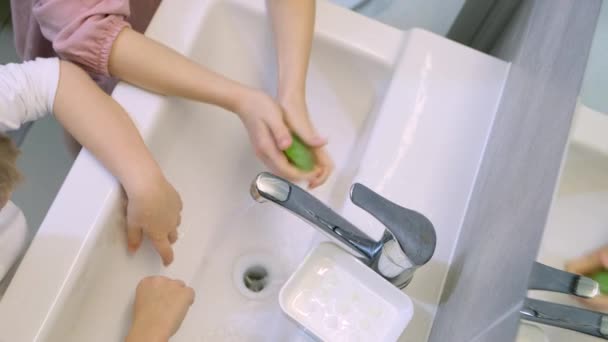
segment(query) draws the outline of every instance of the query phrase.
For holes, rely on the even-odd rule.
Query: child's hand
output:
[[[127,342],[135,342],[166,341],[177,332],[189,308],[194,301],[195,294],[192,288],[186,286],[183,281],[175,280],[160,276],[153,276],[142,279],[137,287],[134,308],[132,325],[128,337],[126,338]]]
[[[332,161],[325,148],[327,141],[317,133],[310,119],[306,102],[305,97],[303,93],[298,93],[298,95],[289,97],[285,96],[280,101],[282,107],[284,111],[285,120],[287,124],[295,134],[302,139],[305,144],[312,148],[314,154],[316,159],[316,168],[314,174],[315,175],[310,181],[309,187],[314,188],[323,184],[332,173],[334,166]]]
[[[605,246],[587,255],[571,261],[567,262],[565,267],[566,271],[577,274],[588,276],[603,270],[608,269],[608,246]],[[591,299],[580,299],[584,304],[596,310],[607,311],[608,309],[608,296],[601,294]]]
[[[282,151],[291,145],[292,141],[291,134],[287,126],[284,121],[284,117],[282,109],[271,97],[264,93],[257,91],[252,91],[247,98],[243,100],[243,105],[239,108],[238,113],[243,123],[247,130],[256,154],[266,165],[273,172],[292,181],[299,181],[304,180],[309,181],[312,186],[313,182],[320,170],[316,169],[307,173],[298,169],[289,162]]]
[[[127,226],[128,247],[131,252],[135,252],[140,246],[143,239],[143,233],[146,234],[161,257],[165,266],[169,265],[173,260],[173,254],[172,245],[178,238],[177,228],[181,222],[182,201],[179,195],[173,187],[162,175],[157,175],[146,181],[142,177],[138,185],[131,189],[127,188]]]

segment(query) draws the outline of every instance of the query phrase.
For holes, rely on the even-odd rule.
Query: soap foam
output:
[[[326,341],[345,342],[382,340],[391,328],[391,324],[397,317],[397,311],[387,302],[328,258],[324,258],[302,277],[301,286],[291,299],[289,304],[297,316],[297,320],[306,327],[313,331],[318,337]]]

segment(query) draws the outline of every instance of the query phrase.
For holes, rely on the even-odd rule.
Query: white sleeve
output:
[[[9,64],[0,66],[0,132],[4,132],[18,129],[24,123],[35,120],[52,113],[55,97],[59,81],[60,66],[58,58],[38,59],[20,64]]]

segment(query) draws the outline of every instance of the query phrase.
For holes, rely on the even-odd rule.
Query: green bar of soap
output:
[[[599,283],[600,291],[603,294],[608,295],[608,270],[603,270],[605,271],[600,271],[595,273],[590,276],[592,279]]]
[[[292,143],[284,152],[284,153],[292,165],[303,171],[312,171],[315,165],[315,159],[313,154],[310,148],[303,143],[297,135],[292,135]]]

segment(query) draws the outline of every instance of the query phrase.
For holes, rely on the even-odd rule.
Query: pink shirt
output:
[[[143,33],[148,25],[161,0],[11,0],[15,37],[15,42],[18,54],[25,60],[30,60],[39,57],[51,57],[58,56],[63,59],[76,63],[89,72],[105,90],[109,90],[114,82],[110,79],[108,69],[109,57],[113,43],[122,29],[129,27]]]

